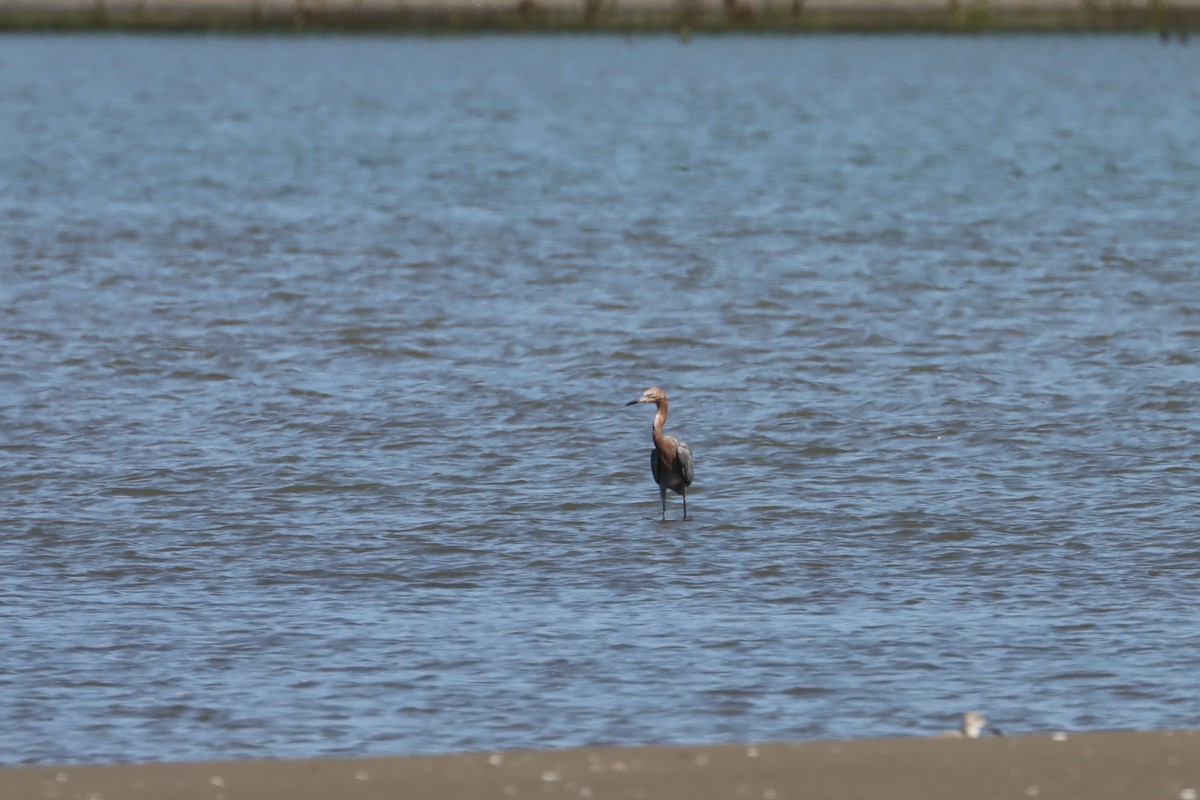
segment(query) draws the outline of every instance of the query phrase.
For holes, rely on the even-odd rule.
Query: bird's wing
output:
[[[690,448],[686,443],[676,440],[676,456],[679,468],[685,485],[690,486],[693,479],[693,463],[692,454]]]

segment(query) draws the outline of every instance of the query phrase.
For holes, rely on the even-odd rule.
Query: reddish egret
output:
[[[640,403],[653,403],[656,407],[652,430],[653,449],[651,453],[651,469],[653,477],[659,487],[663,519],[666,520],[666,490],[670,489],[683,497],[683,518],[686,519],[686,500],[687,488],[693,481],[693,465],[691,451],[687,444],[672,436],[663,436],[663,429],[668,413],[668,406],[665,394],[661,389],[653,387],[645,390],[640,397],[626,404],[626,407]]]

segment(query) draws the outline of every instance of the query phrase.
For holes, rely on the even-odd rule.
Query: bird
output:
[[[980,711],[968,711],[962,715],[961,725],[958,730],[943,731],[935,734],[935,738],[965,738],[972,739],[979,738],[983,732],[989,732],[999,736],[1004,734],[998,729],[989,725],[985,716]]]
[[[656,386],[647,389],[636,399],[625,404],[626,407],[642,403],[653,403],[656,407],[652,430],[653,449],[651,453],[651,473],[659,488],[662,507],[662,519],[666,521],[666,493],[668,488],[683,498],[683,519],[687,519],[687,508],[686,504],[687,490],[693,479],[693,462],[690,447],[675,437],[663,435],[663,427],[667,418],[668,406],[665,393]]]

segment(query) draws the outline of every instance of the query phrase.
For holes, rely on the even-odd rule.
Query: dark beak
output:
[[[634,400],[624,404],[625,406],[626,407],[637,404],[639,400]]]

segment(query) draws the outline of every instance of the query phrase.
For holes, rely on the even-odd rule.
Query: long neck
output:
[[[668,461],[674,457],[674,449],[670,448],[664,437],[663,428],[667,417],[668,411],[667,403],[664,398],[656,402],[656,413],[653,421],[652,434],[652,438],[655,445]]]

